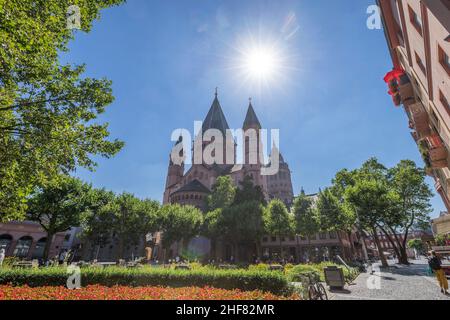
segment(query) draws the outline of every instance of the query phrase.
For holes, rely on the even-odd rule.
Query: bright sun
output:
[[[252,76],[256,78],[262,79],[266,79],[273,75],[276,70],[277,66],[276,55],[272,50],[265,48],[253,48],[245,57],[245,67],[248,73]]]
[[[251,48],[243,54],[243,68],[246,74],[253,79],[261,81],[262,80],[266,81],[273,77],[280,67],[279,62],[279,58],[276,51],[269,47],[258,46],[258,47]]]

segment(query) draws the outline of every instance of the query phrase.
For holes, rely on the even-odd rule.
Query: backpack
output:
[[[436,257],[434,257],[430,259],[428,263],[431,269],[433,270],[437,270],[441,269],[441,264],[438,258]]]

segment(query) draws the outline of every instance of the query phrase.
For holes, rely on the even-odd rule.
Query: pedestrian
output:
[[[3,262],[5,258],[5,250],[6,249],[2,248],[0,250],[0,267],[2,267]]]
[[[428,263],[433,272],[435,273],[441,289],[441,292],[447,295],[448,295],[448,283],[444,270],[442,269],[442,265],[441,260],[437,255],[435,251],[434,250],[429,253],[431,253],[431,257],[429,259]]]
[[[67,253],[68,252],[64,249],[64,251],[63,249],[59,255],[59,256],[58,260],[60,265],[62,265],[66,257]]]

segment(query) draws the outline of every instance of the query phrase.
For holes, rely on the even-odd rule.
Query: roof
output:
[[[216,172],[219,176],[222,175],[227,175],[231,173],[231,171],[234,166],[233,164],[227,165],[219,165],[215,163],[206,168],[209,168]]]
[[[177,190],[171,194],[174,194],[182,192],[195,192],[206,193],[210,193],[210,190],[199,181],[200,180],[195,179],[190,182]]]
[[[244,129],[250,127],[255,126],[259,128],[261,128],[261,125],[257,117],[252,105],[251,101],[250,101],[245,119],[243,126]]]
[[[229,127],[227,121],[223,112],[216,94],[215,98],[207,115],[203,123],[202,130],[203,134],[204,133],[209,129],[217,129],[221,131],[224,135],[226,134],[226,130],[230,128]]]

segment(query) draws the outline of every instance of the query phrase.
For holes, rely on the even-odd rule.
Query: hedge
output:
[[[279,295],[291,294],[291,290],[287,279],[282,273],[274,272],[239,270],[177,270],[161,268],[148,268],[128,269],[116,267],[98,268],[81,268],[81,280],[82,286],[92,285],[117,286],[153,286],[176,287],[205,287],[205,286],[231,290],[238,289],[245,291],[259,290]],[[48,286],[65,286],[69,275],[65,268],[56,267],[52,268],[32,269],[0,269],[0,285],[9,285],[18,286],[27,285],[31,287]]]
[[[309,274],[320,278],[320,281],[325,281],[324,268],[331,266],[336,266],[342,269],[344,274],[345,280],[349,282],[355,279],[359,273],[356,268],[350,268],[350,270],[343,266],[328,262],[324,262],[319,264],[302,264],[294,266],[285,273],[290,281],[298,281],[304,276]]]

